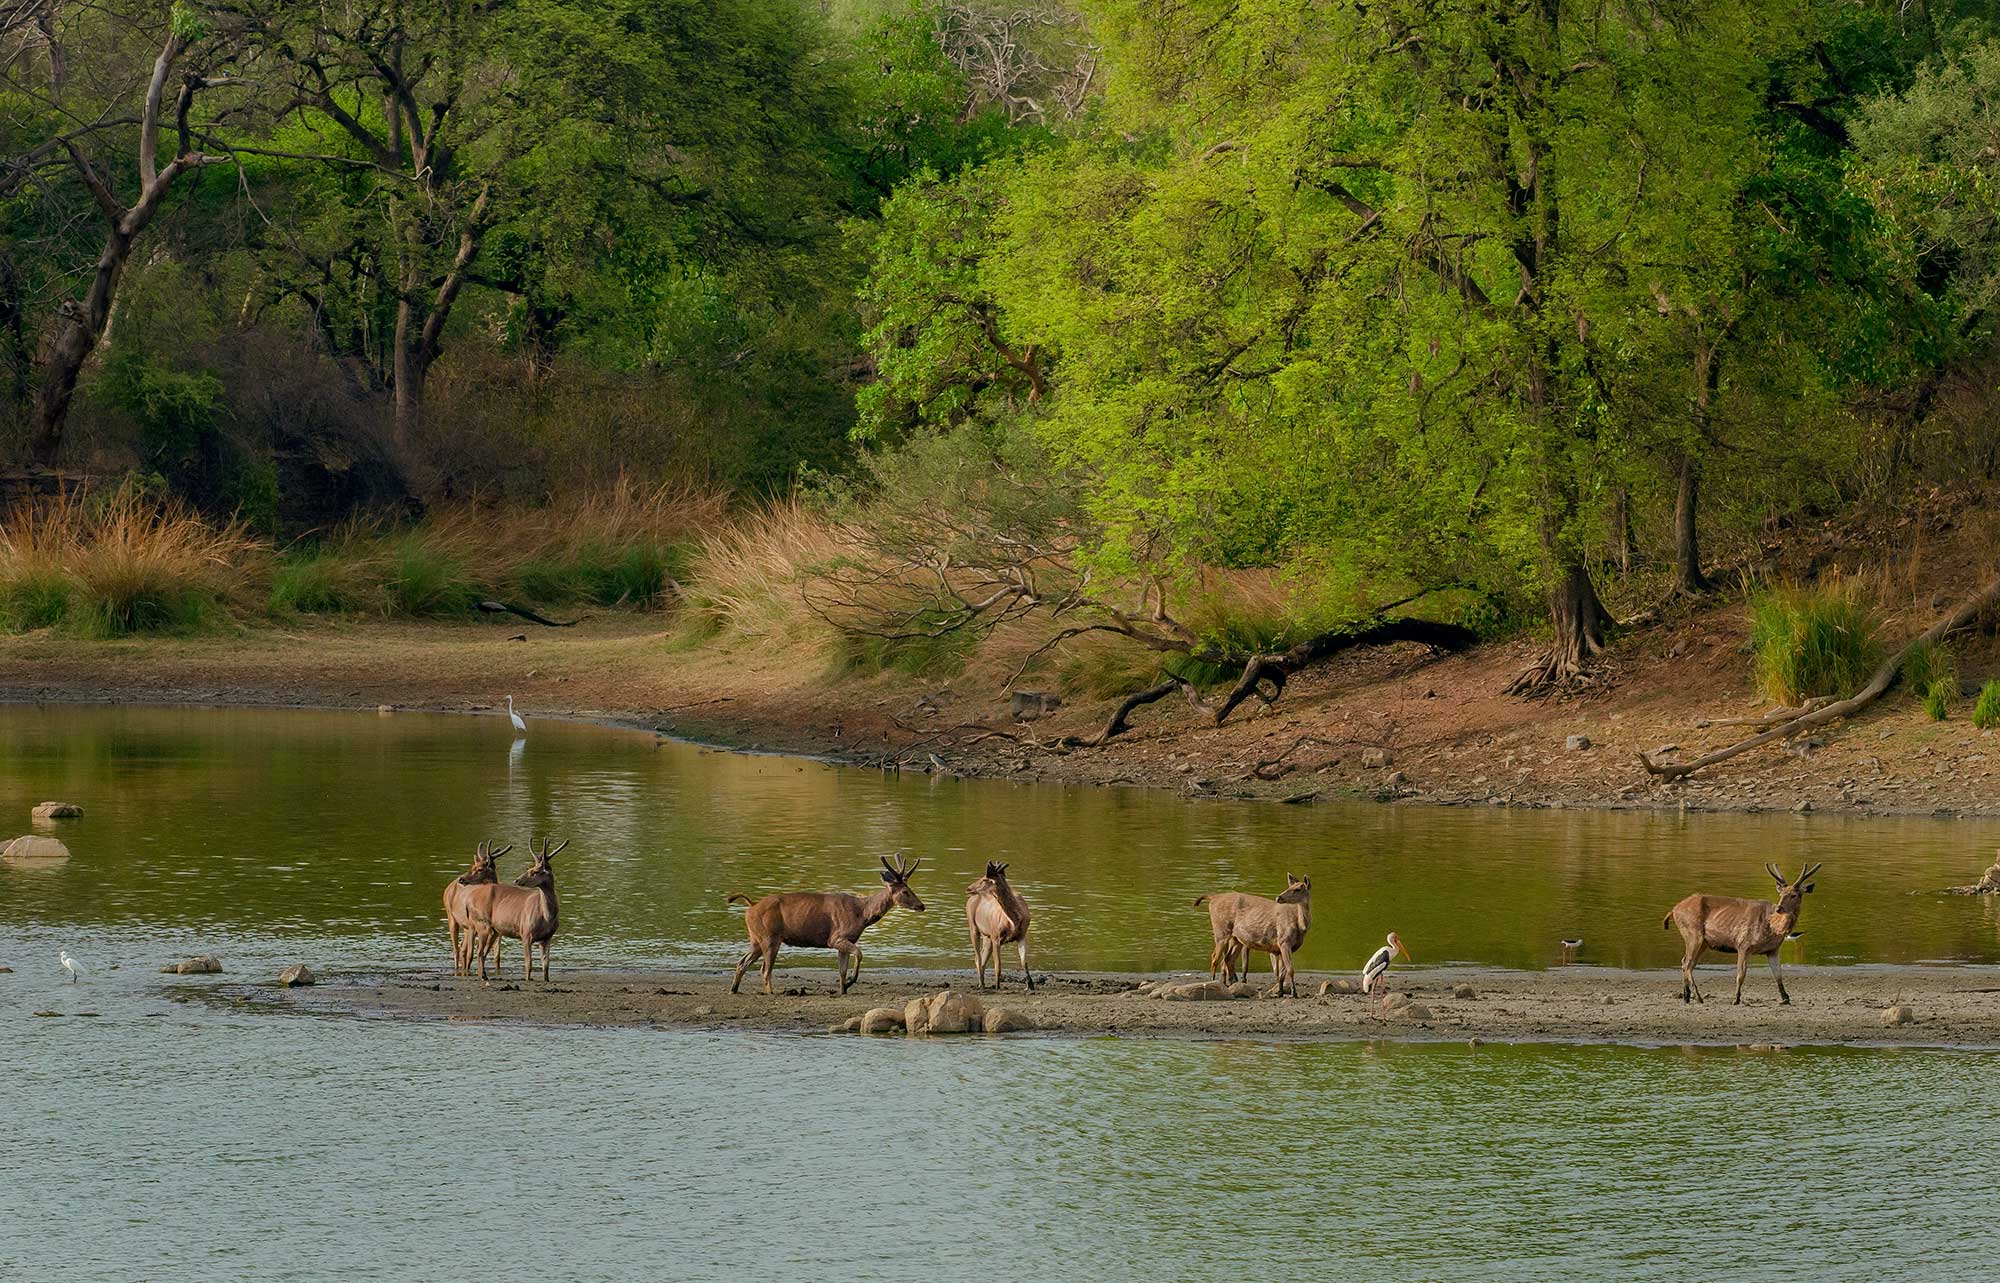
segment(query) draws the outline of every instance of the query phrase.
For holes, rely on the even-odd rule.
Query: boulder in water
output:
[[[37,835],[27,835],[13,839],[0,849],[0,860],[15,864],[29,865],[52,864],[67,861],[72,856],[65,844],[55,838]]]
[[[934,996],[929,1002],[926,1032],[933,1034],[958,1034],[983,1030],[984,1011],[983,1004],[975,997],[958,991],[946,990]]]
[[[165,966],[160,970],[164,974],[177,974],[182,975],[220,973],[223,969],[219,959],[211,955],[203,955],[190,958],[182,962]]]
[[[80,818],[83,813],[82,808],[76,804],[56,801],[45,801],[35,806],[32,811],[32,818],[37,821],[50,821],[60,819]]]
[[[905,1007],[904,1018],[906,1032],[913,1035],[925,1034],[928,1029],[928,1017],[930,997],[918,997],[909,1000]]]
[[[316,982],[316,978],[308,966],[299,964],[288,968],[281,972],[276,983],[281,987],[313,986]]]
[[[994,1034],[1028,1031],[1036,1028],[1036,1022],[1025,1013],[1009,1009],[996,1007],[985,1011],[983,1027],[985,1033]]]
[[[870,1010],[861,1016],[856,1027],[858,1032],[866,1034],[901,1033],[905,1026],[905,1015],[903,1011],[887,1007],[878,1007]]]

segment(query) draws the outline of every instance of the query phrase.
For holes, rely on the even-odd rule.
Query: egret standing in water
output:
[[[61,966],[67,972],[71,983],[76,983],[79,978],[87,974],[86,970],[80,962],[74,958],[64,949],[59,952]]]
[[[1361,975],[1361,988],[1364,995],[1382,990],[1386,1001],[1386,973],[1393,958],[1399,954],[1407,961],[1412,961],[1411,957],[1396,933],[1392,931],[1387,935],[1385,945],[1374,953],[1364,965]]]
[[[513,728],[517,735],[525,735],[527,728],[523,719],[515,712],[512,695],[506,697],[509,717]]]

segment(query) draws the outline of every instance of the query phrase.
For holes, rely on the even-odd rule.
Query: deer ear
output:
[[[1802,893],[1811,893],[1814,889],[1814,884],[1809,883],[1801,888]]]
[[[880,875],[881,879],[886,883],[893,884],[897,881],[896,875],[888,870],[884,870]]]

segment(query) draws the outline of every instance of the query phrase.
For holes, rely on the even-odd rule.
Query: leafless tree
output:
[[[941,0],[935,11],[935,36],[947,59],[967,77],[972,91],[968,112],[998,104],[1012,123],[1059,124],[1079,116],[1097,87],[1101,46],[1092,39],[1081,15],[1065,5],[1048,0],[1030,4],[998,4],[969,0]]]

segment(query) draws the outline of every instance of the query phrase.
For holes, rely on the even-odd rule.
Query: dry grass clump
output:
[[[854,546],[834,524],[796,496],[766,504],[710,529],[697,541],[688,570],[684,599],[687,612],[683,640],[693,641],[725,634],[748,638],[787,640],[822,648],[830,645],[837,631],[810,607],[805,590],[815,572],[856,554]]]
[[[72,494],[47,503],[18,507],[0,527],[0,621],[15,631],[59,625],[91,636],[116,637],[138,633],[183,631],[200,626],[241,593],[247,580],[259,574],[267,549],[235,521],[218,526],[202,518],[177,499],[160,499],[131,486],[94,499]]]

